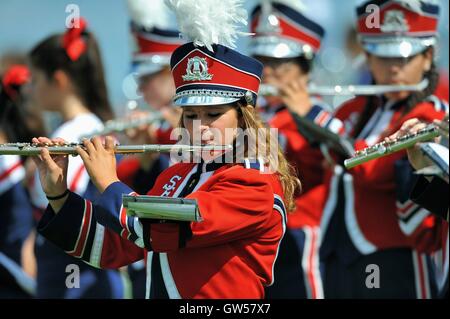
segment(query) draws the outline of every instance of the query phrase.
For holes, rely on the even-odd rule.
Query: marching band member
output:
[[[139,90],[144,100],[153,110],[161,113],[166,120],[161,121],[126,131],[128,139],[134,144],[172,144],[176,142],[170,139],[171,130],[178,125],[180,116],[179,109],[172,106],[172,99],[175,93],[175,87],[170,69],[170,57],[174,50],[185,42],[179,36],[179,32],[176,28],[176,20],[175,16],[166,5],[163,0],[129,0],[128,4],[131,17],[131,28],[137,49],[134,53],[132,64],[139,84]],[[166,154],[149,153],[136,156],[123,158],[117,165],[118,178],[138,193],[146,194],[152,187],[157,176],[169,166],[169,158]],[[127,267],[132,284],[133,298],[145,298],[145,265],[143,261],[139,261]],[[149,112],[133,112],[130,116],[135,118],[147,116]]]
[[[25,177],[25,171],[22,160],[19,156],[0,156],[0,205],[1,209],[0,218],[0,298],[28,298],[34,295],[37,283],[24,270],[22,255],[24,243],[32,230],[33,225],[32,208],[24,187],[22,183]],[[25,116],[22,108],[23,98],[21,87],[30,81],[30,73],[25,65],[12,65],[5,73],[1,81],[0,94],[0,143],[19,141],[25,142],[29,141],[32,133],[26,124]]]
[[[154,124],[144,125],[126,132],[129,140],[134,144],[174,144],[176,141],[170,139],[172,128],[178,125],[180,115],[177,108],[172,107],[172,99],[175,92],[175,88],[170,70],[170,57],[174,50],[185,42],[179,36],[179,32],[176,28],[176,17],[165,4],[163,0],[129,0],[128,4],[131,17],[131,28],[137,49],[133,56],[132,66],[139,83],[139,90],[145,102],[155,111],[161,112],[166,120]],[[135,157],[125,158],[118,165],[118,173],[121,180],[140,193],[146,193],[152,188],[155,177],[169,165],[168,156],[149,153]],[[147,116],[148,112],[139,111],[131,113],[131,117]]]
[[[163,223],[127,216],[122,204],[122,194],[133,194],[132,190],[119,181],[116,174],[113,140],[107,137],[105,147],[97,137],[91,141],[85,141],[86,150],[78,149],[92,180],[101,194],[95,204],[67,190],[66,173],[68,159],[63,156],[51,157],[45,149],[36,161],[40,171],[42,185],[47,195],[53,197],[40,223],[39,230],[43,235],[69,253],[100,268],[117,268],[145,257],[147,266],[147,296],[153,298],[264,298],[264,286],[272,283],[274,262],[285,227],[286,211],[292,209],[294,192],[299,180],[291,175],[290,168],[279,149],[275,157],[268,157],[268,165],[275,168],[271,171],[263,162],[237,161],[229,164],[206,160],[199,163],[178,163],[165,170],[157,179],[149,195],[197,199],[203,222]],[[182,126],[188,130],[191,138],[201,136],[201,143],[231,144],[236,137],[225,133],[226,129],[263,128],[254,109],[263,66],[258,62],[231,49],[237,34],[237,22],[245,22],[247,12],[240,7],[241,2],[234,0],[199,1],[195,0],[168,1],[177,14],[180,30],[192,41],[175,50],[170,61],[176,89],[174,104],[183,107]],[[221,138],[212,139],[212,131],[221,132]],[[34,142],[50,142],[49,138],[40,138]],[[257,144],[258,150],[263,141]]]
[[[427,254],[439,248],[441,242],[436,239],[442,225],[434,216],[409,200],[410,186],[414,179],[413,171],[405,156],[405,152],[400,152],[365,163],[346,172],[338,162],[327,176],[328,193],[321,222],[322,239],[321,246],[321,257],[325,264],[325,298],[432,298],[434,291],[434,281],[430,272],[430,262]],[[336,121],[332,129],[354,139],[354,148],[358,150],[377,143],[398,130],[403,122],[414,117],[426,122],[442,118],[448,106],[433,95],[438,79],[433,60],[438,21],[439,5],[428,1],[376,0],[366,2],[357,9],[358,19],[358,31],[375,84],[385,85],[418,84],[424,77],[430,81],[428,87],[423,91],[413,93],[405,91],[390,93],[373,97],[359,97],[343,105],[332,115],[317,106],[298,111],[318,124]],[[377,286],[376,275],[381,282]]]
[[[166,122],[161,124],[156,133],[156,139],[161,143],[170,143],[170,128],[178,126],[180,116],[180,112],[171,104],[175,89],[170,70],[170,57],[174,50],[186,42],[180,38],[180,34],[177,29],[175,16],[168,8],[163,0],[157,0],[153,1],[145,0],[128,0],[128,5],[132,20],[131,25],[131,29],[136,45],[132,63],[134,72],[137,74],[140,94],[141,92],[144,100],[153,110],[161,112]]]
[[[279,96],[265,96],[267,104],[261,107],[263,116],[271,126],[279,130],[281,144],[288,160],[295,167],[303,186],[303,194],[297,194],[295,212],[288,217],[288,230],[283,240],[275,270],[276,283],[267,288],[267,298],[323,298],[323,291],[319,265],[319,230],[321,211],[319,206],[315,205],[317,195],[323,191],[323,179],[322,156],[319,149],[310,145],[314,143],[302,134],[302,127],[298,128],[291,109],[297,107],[297,104],[319,104],[326,108],[323,102],[309,96],[307,86],[314,57],[319,49],[324,32],[322,27],[302,14],[304,10],[301,1],[273,0],[261,2],[254,10],[252,16],[252,31],[254,35],[250,43],[250,54],[264,64],[262,83],[274,86],[281,92]]]
[[[82,135],[104,128],[102,122],[112,118],[112,111],[107,96],[106,84],[104,79],[102,63],[98,46],[93,34],[86,29],[86,22],[83,18],[73,22],[73,27],[69,28],[66,33],[50,36],[39,43],[30,53],[32,80],[31,98],[34,104],[42,110],[58,112],[63,119],[63,123],[52,135],[64,138],[67,142],[78,142]],[[36,239],[36,254],[38,267],[37,284],[37,298],[123,298],[123,289],[121,275],[115,271],[100,271],[76,259],[65,254],[57,247],[49,241],[38,235]],[[68,168],[67,179],[69,189],[92,200],[96,198],[97,193],[90,180],[84,164],[80,158],[73,158]],[[66,268],[70,263],[78,266],[80,270],[80,289],[68,289],[65,284],[67,275]],[[48,203],[36,175],[35,180],[36,184],[31,191],[32,199],[35,206],[44,210]]]
[[[421,175],[416,182],[411,190],[410,197],[413,202],[425,208],[443,219],[442,236],[442,248],[432,254],[439,291],[439,297],[448,298],[448,269],[449,263],[448,250],[449,238],[448,234],[449,208],[449,203],[441,194],[447,194],[449,186],[447,181],[438,177],[426,176]],[[424,156],[418,144],[417,144],[407,150],[408,158],[411,165],[415,170],[423,169],[433,164],[430,159]],[[387,140],[393,140],[407,134],[413,134],[427,125],[416,118],[405,121],[399,131],[390,136]],[[448,142],[449,133],[448,114],[447,117],[447,122],[438,120],[434,121],[443,136],[439,138],[445,138]]]

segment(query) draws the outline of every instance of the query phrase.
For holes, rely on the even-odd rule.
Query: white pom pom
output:
[[[176,13],[179,27],[183,36],[193,42],[198,46],[206,46],[208,50],[213,51],[212,44],[219,44],[234,48],[236,47],[235,43],[237,38],[241,35],[250,35],[247,33],[238,31],[238,24],[247,25],[247,12],[242,6],[243,0],[166,0],[166,4]]]
[[[162,29],[176,29],[176,17],[167,6],[164,0],[127,0],[128,7],[131,18],[135,23],[141,26],[145,27],[149,29],[156,27]]]

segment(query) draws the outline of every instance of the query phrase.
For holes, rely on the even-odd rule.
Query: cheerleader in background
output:
[[[25,170],[20,156],[0,156],[0,281],[0,299],[11,298],[29,298],[34,296],[36,288],[36,280],[23,270],[28,267],[24,263],[29,256],[24,255],[24,244],[31,232],[33,227],[32,207],[24,187],[22,183],[25,177]],[[31,140],[34,133],[28,127],[26,120],[26,115],[22,106],[24,99],[21,90],[22,86],[30,81],[30,73],[25,65],[13,65],[7,69],[1,81],[0,94],[0,143],[26,142]]]
[[[406,156],[406,152],[399,152],[394,154],[371,161],[347,171],[342,168],[342,158],[336,158],[336,164],[327,174],[327,197],[323,202],[321,257],[325,265],[324,285],[326,298],[432,298],[436,292],[436,284],[431,269],[431,263],[428,254],[441,248],[442,222],[426,210],[409,201],[409,191],[416,178]],[[443,118],[448,106],[433,95],[438,81],[438,76],[433,60],[436,41],[439,5],[426,1],[413,1],[375,0],[366,2],[357,9],[359,34],[375,84],[385,85],[418,84],[424,77],[430,81],[428,87],[420,92],[401,91],[372,97],[359,97],[344,104],[332,115],[317,106],[303,110],[299,104],[297,112],[320,125],[333,119],[340,124],[329,128],[354,140],[354,148],[358,150],[374,144],[397,131],[406,120],[416,117],[425,122]],[[379,24],[373,24],[373,5],[379,9]]]
[[[267,156],[267,162],[246,160],[238,157],[231,163],[225,163],[219,154],[198,163],[178,163],[164,171],[158,178],[149,194],[159,196],[180,197],[197,199],[203,222],[153,222],[147,219],[127,217],[122,205],[122,194],[129,194],[133,191],[117,179],[112,138],[107,138],[105,147],[98,138],[85,142],[86,150],[78,149],[93,182],[102,194],[95,205],[72,192],[67,192],[66,172],[68,159],[64,156],[51,157],[45,149],[36,161],[40,171],[41,181],[46,194],[59,199],[52,200],[40,224],[41,233],[66,251],[100,267],[120,267],[145,257],[147,266],[147,296],[153,298],[264,298],[264,287],[273,282],[273,267],[285,228],[286,209],[291,210],[293,206],[293,195],[299,183],[292,173],[281,151],[277,147],[274,157]],[[237,136],[225,133],[226,129],[263,129],[254,108],[263,66],[258,61],[240,54],[227,46],[233,45],[237,34],[235,21],[245,21],[246,11],[239,6],[240,1],[232,0],[192,1],[169,1],[176,11],[181,30],[193,41],[182,46],[173,53],[171,62],[172,72],[177,89],[175,104],[183,107],[182,124],[189,132],[192,144],[233,144]],[[261,147],[274,142],[273,138],[259,139],[253,146],[262,153]],[[213,131],[221,133],[221,137],[213,140]],[[45,137],[34,141],[51,142]],[[247,143],[243,153],[251,152]],[[203,72],[198,72],[194,65],[201,66]],[[200,125],[194,125],[195,120],[200,121]],[[201,140],[192,140],[199,135]]]
[[[74,21],[74,27],[68,29],[66,33],[50,36],[38,44],[29,54],[33,79],[31,91],[31,99],[33,104],[43,110],[57,112],[62,116],[63,124],[52,134],[63,138],[68,142],[80,142],[80,137],[103,128],[102,121],[106,121],[112,118],[112,111],[108,100],[99,48],[93,34],[86,30],[86,24],[85,20]],[[38,268],[37,277],[37,298],[124,298],[124,289],[121,274],[114,270],[105,271],[96,269],[80,261],[61,252],[55,245],[38,235],[35,247]],[[73,158],[69,166],[67,176],[68,186],[70,190],[87,198],[94,200],[98,195],[80,158]],[[31,190],[33,204],[44,211],[48,203],[37,176],[35,185]],[[78,265],[80,272],[80,287],[71,289],[66,286],[66,279],[70,272],[65,268],[72,264]]]

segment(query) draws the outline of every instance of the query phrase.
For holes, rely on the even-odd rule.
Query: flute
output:
[[[367,162],[371,160],[379,158],[414,146],[416,143],[428,141],[440,135],[438,128],[435,125],[431,124],[413,134],[407,134],[389,142],[384,141],[359,151],[356,151],[354,157],[344,160],[344,166],[349,169]]]
[[[101,130],[97,131],[81,136],[81,138],[90,138],[94,136],[104,136],[116,132],[122,132],[126,130],[138,127],[145,124],[151,124],[155,122],[164,119],[160,113],[153,113],[141,118],[131,119],[125,119],[111,120],[106,122],[104,128]]]
[[[333,86],[318,86],[314,84],[310,84],[308,88],[308,93],[312,95],[332,96],[361,95],[376,95],[394,92],[405,91],[422,91],[428,86],[429,82],[426,78],[416,85],[351,85],[343,86],[339,85]],[[280,93],[278,88],[274,86],[266,84],[260,84],[259,94],[265,96],[278,96]]]
[[[232,149],[232,145],[190,145],[176,144],[172,145],[160,144],[145,144],[141,145],[116,145],[114,150],[116,154],[134,154],[152,152],[170,152],[175,151],[180,152],[195,152],[199,151],[203,152],[224,151],[228,151]],[[38,156],[43,148],[47,148],[50,154],[55,155],[71,155],[75,156],[78,155],[76,148],[79,147],[85,149],[84,145],[80,143],[69,143],[56,145],[52,144],[43,145],[41,144],[19,143],[9,143],[5,144],[0,144],[0,155]]]

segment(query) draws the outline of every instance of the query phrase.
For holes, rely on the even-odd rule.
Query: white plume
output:
[[[421,2],[427,2],[431,3],[430,1],[414,0],[398,0],[394,1],[397,2],[401,5],[411,10],[420,14],[423,13],[421,7]]]
[[[298,11],[303,13],[306,11],[307,7],[302,1],[303,0],[261,0],[262,5],[264,2],[273,3],[280,3],[290,7]]]
[[[219,44],[227,46],[231,48],[236,48],[235,42],[240,35],[249,35],[249,33],[238,31],[239,24],[247,25],[247,12],[242,5],[244,0],[166,0],[166,4],[176,13],[179,28],[183,36],[198,46],[206,46],[208,50],[213,51],[212,44]]]
[[[176,29],[176,17],[167,6],[164,0],[128,0],[127,2],[130,15],[132,20],[137,24],[141,26],[145,27],[149,29],[156,27],[163,29]]]

